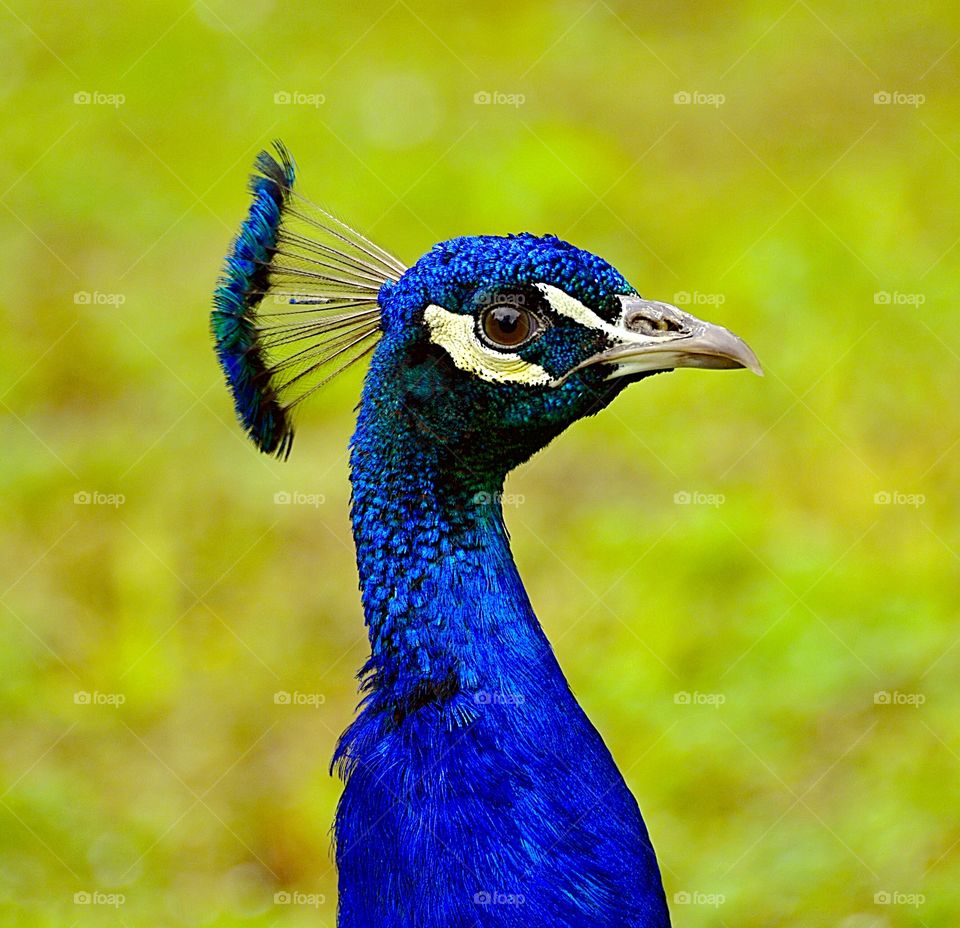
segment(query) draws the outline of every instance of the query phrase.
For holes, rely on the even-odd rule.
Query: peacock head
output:
[[[761,369],[751,349],[728,330],[702,321],[672,305],[642,298],[617,270],[601,258],[552,236],[517,235],[461,237],[436,245],[397,281],[381,288],[383,342],[378,351],[389,371],[377,384],[401,391],[406,409],[463,459],[491,457],[510,468],[523,460],[574,421],[606,406],[626,385],[653,374],[684,367]]]
[[[602,410],[628,383],[681,367],[762,369],[750,347],[726,329],[703,321],[670,304],[643,298],[614,267],[599,257],[550,235],[465,236],[437,244],[408,269],[385,251],[294,191],[294,167],[284,148],[278,145],[279,160],[262,153],[251,186],[255,201],[229,258],[215,298],[212,329],[242,423],[263,451],[287,455],[293,436],[292,413],[304,398],[363,355],[373,351],[360,416],[407,422],[425,439],[470,467],[508,472],[579,418]]]

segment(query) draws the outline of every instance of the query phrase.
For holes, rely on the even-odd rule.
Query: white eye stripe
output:
[[[587,328],[597,330],[614,337],[618,337],[622,332],[614,326],[603,319],[588,307],[561,289],[545,283],[536,283],[536,288],[541,291],[552,309],[557,313],[567,317]]]
[[[627,330],[622,324],[614,325],[603,319],[588,307],[564,291],[545,283],[538,283],[534,285],[542,292],[553,310],[558,314],[566,316],[584,327],[603,332],[616,342],[646,343],[661,342],[659,338]],[[621,306],[625,299],[631,299],[630,297],[620,296]]]
[[[476,335],[473,316],[451,312],[439,306],[431,304],[424,310],[424,320],[429,330],[431,341],[445,350],[457,368],[493,383],[518,383],[533,386],[550,384],[553,379],[545,369],[514,354],[496,351],[481,342]]]

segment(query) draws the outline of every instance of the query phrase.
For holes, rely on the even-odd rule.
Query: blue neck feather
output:
[[[454,926],[598,926],[665,926],[669,924],[658,868],[638,808],[601,739],[575,701],[529,603],[513,561],[498,499],[506,472],[468,466],[429,435],[396,386],[401,378],[386,347],[373,358],[352,446],[353,522],[364,607],[372,653],[365,671],[366,700],[357,719],[344,736],[334,759],[347,781],[336,822],[341,928],[450,928]]]
[[[473,720],[477,714],[475,694],[508,682],[506,677],[533,654],[549,650],[532,613],[512,560],[499,502],[504,475],[495,473],[464,474],[420,435],[367,427],[363,410],[353,445],[353,521],[364,608],[371,644],[371,659],[366,670],[373,700],[399,717],[428,702],[436,704],[452,724]],[[375,413],[395,425],[405,417],[402,409],[388,410],[381,401]]]

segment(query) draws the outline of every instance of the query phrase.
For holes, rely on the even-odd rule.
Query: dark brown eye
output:
[[[523,307],[501,304],[485,310],[481,319],[481,330],[485,339],[492,347],[512,349],[518,348],[528,341],[537,330],[537,319]]]

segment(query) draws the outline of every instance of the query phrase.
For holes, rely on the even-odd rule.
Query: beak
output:
[[[577,370],[597,364],[610,364],[613,368],[607,380],[645,372],[663,371],[683,367],[714,369],[748,369],[763,377],[763,370],[755,354],[744,341],[724,327],[700,320],[670,304],[633,297],[622,297],[623,311],[618,325],[612,326],[609,333],[616,341],[612,347],[589,358],[567,373],[564,380]]]

